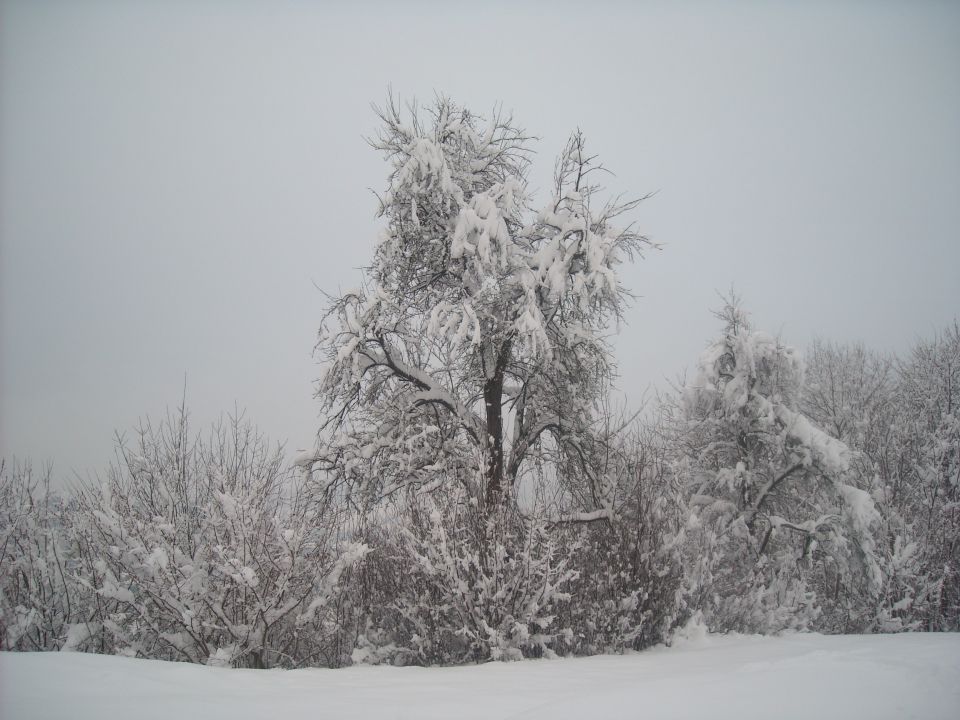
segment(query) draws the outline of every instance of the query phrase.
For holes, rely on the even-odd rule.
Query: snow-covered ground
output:
[[[0,717],[4,720],[54,718],[109,720],[163,718],[239,719],[246,718],[329,718],[502,719],[722,718],[803,719],[960,718],[960,634],[904,634],[881,636],[708,637],[632,655],[537,661],[450,668],[353,667],[341,670],[251,671],[71,653],[0,654]]]

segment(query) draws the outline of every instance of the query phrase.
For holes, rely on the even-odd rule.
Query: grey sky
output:
[[[483,113],[500,103],[539,138],[541,186],[570,130],[579,126],[612,172],[609,189],[636,195],[660,191],[637,212],[637,225],[665,247],[624,272],[626,282],[639,296],[617,341],[623,389],[633,398],[692,363],[714,332],[715,290],[737,285],[758,325],[802,348],[814,334],[899,351],[960,315],[960,5],[953,3],[722,4],[506,3],[152,3],[2,2],[0,27],[0,454],[54,461],[59,475],[102,469],[112,453],[112,433],[178,403],[184,380],[197,428],[238,404],[268,434],[295,449],[310,443],[317,425],[311,352],[324,301],[320,291],[355,286],[376,238],[372,189],[384,187],[386,166],[362,139],[376,130],[370,103],[384,100],[388,83],[403,97],[429,100],[437,90]]]

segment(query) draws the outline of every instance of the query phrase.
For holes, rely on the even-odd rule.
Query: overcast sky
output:
[[[579,126],[610,171],[609,190],[635,195],[657,192],[636,214],[637,226],[665,247],[624,271],[625,284],[639,295],[617,340],[622,388],[633,400],[693,363],[715,331],[716,291],[736,285],[758,325],[803,348],[814,335],[900,352],[960,314],[960,3],[575,3],[1,2],[0,29],[0,455],[53,462],[59,476],[102,470],[112,454],[113,434],[178,403],[184,387],[198,429],[237,404],[268,434],[294,450],[310,445],[318,424],[312,385],[319,371],[311,355],[326,292],[356,285],[377,236],[373,190],[385,187],[386,166],[364,139],[377,129],[369,103],[384,101],[389,84],[405,100],[447,94],[483,114],[500,104],[539,139],[537,181],[542,187],[569,132]]]

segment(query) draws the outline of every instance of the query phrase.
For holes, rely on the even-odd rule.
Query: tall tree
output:
[[[611,513],[601,474],[604,441],[597,427],[597,408],[608,390],[615,369],[606,335],[622,311],[628,294],[617,278],[617,267],[649,242],[633,229],[614,227],[615,218],[635,208],[639,201],[599,201],[595,178],[602,167],[587,153],[582,133],[574,133],[557,161],[550,200],[538,211],[533,210],[527,179],[531,138],[508,117],[495,115],[489,122],[441,97],[425,113],[412,106],[406,120],[393,101],[378,112],[383,124],[373,146],[384,154],[390,167],[388,188],[381,198],[379,212],[386,224],[361,288],[332,299],[316,349],[327,366],[317,392],[326,413],[318,453],[306,462],[329,479],[376,499],[410,486],[426,489],[450,482],[460,484],[476,506],[491,509],[507,503],[528,471],[561,480],[577,501],[580,520],[603,518]]]

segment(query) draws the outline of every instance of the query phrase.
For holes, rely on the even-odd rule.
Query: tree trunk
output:
[[[500,349],[495,361],[495,367],[491,376],[487,378],[484,384],[484,401],[486,421],[486,429],[487,465],[485,469],[486,491],[486,505],[490,510],[504,501],[504,458],[503,435],[502,398],[505,371],[510,351],[510,344],[508,340]]]

